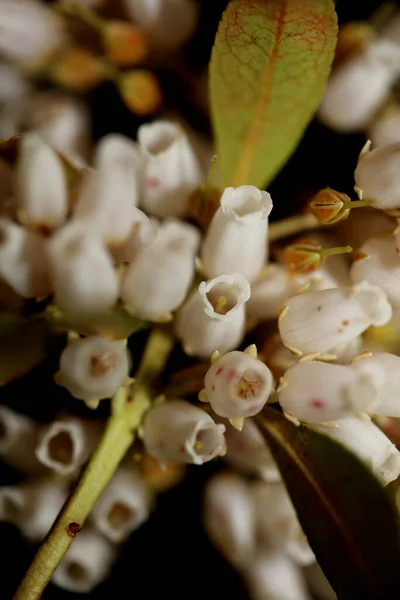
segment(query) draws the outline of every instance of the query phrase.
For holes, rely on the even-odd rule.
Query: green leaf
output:
[[[231,0],[222,18],[216,37],[210,65],[210,87],[212,112],[222,184],[236,187],[245,184],[251,184],[261,188],[268,185],[293,152],[316,109],[323,93],[332,63],[337,36],[337,19],[332,0]]]
[[[341,600],[394,600],[400,598],[400,555],[398,515],[386,491],[368,468],[344,447],[326,436],[303,426],[296,427],[274,408],[266,407],[257,419],[260,429],[268,443],[280,469],[305,534],[325,574]]]

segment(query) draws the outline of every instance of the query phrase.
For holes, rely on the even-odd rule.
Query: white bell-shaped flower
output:
[[[251,600],[311,600],[311,596],[308,594],[306,584],[301,569],[295,565],[285,553],[279,551],[269,550],[264,550],[257,554],[255,558],[249,566],[243,573],[243,577],[248,588]]]
[[[39,230],[50,231],[63,224],[67,216],[68,208],[68,197],[66,175],[61,161],[54,150],[37,134],[31,133],[21,139],[15,175],[15,193],[18,206],[18,217],[23,224]]]
[[[204,381],[206,395],[214,412],[220,416],[233,419],[253,416],[262,410],[273,388],[273,379],[271,371],[262,361],[244,352],[232,351],[219,358],[207,371]]]
[[[351,268],[350,275],[353,283],[358,283],[364,280],[372,284],[379,286],[386,294],[392,305],[400,304],[400,261],[393,236],[387,236],[373,238],[366,242],[359,250],[358,255]]]
[[[94,399],[102,399],[109,398],[115,394],[128,375],[129,367],[129,362],[125,339],[114,341],[98,336],[88,336],[88,337],[74,341],[63,350],[60,359],[59,383],[63,385],[76,398],[89,402]]]
[[[13,103],[22,98],[26,98],[29,94],[30,97],[32,92],[30,82],[20,73],[17,67],[6,62],[0,62],[0,101],[2,105],[2,113],[5,104]]]
[[[66,41],[61,20],[56,13],[44,4],[36,0],[2,0],[0,4],[0,53],[5,57],[13,62],[28,64],[33,64],[41,61],[58,48]]]
[[[320,566],[317,562],[303,570],[308,586],[313,595],[320,600],[337,600],[337,596],[335,592],[329,583]]]
[[[383,325],[389,321],[392,315],[392,310],[385,294],[379,287],[364,281],[350,287],[343,287],[313,292],[306,292],[292,297],[287,300],[281,312],[279,320],[279,330],[284,344],[296,354],[321,353],[330,352],[335,346],[353,340],[372,325],[377,326]]]
[[[111,568],[117,557],[117,552],[116,547],[107,540],[99,533],[90,529],[81,531],[76,537],[68,552],[59,565],[53,576],[52,580],[55,585],[70,592],[81,593],[88,593],[105,579],[109,574]]]
[[[243,339],[245,323],[245,304],[250,296],[250,286],[246,279],[239,273],[224,275],[200,284],[198,289],[188,299],[178,312],[175,324],[176,335],[181,339],[185,352],[190,355],[194,355],[203,358],[209,358],[214,351],[218,350],[221,354],[232,350],[238,346]]]
[[[337,421],[338,427],[333,427],[322,425],[313,425],[313,428],[330,437],[345,446],[367,464],[385,486],[400,476],[400,453],[396,447],[382,431],[371,421],[361,416],[350,416]]]
[[[141,479],[136,471],[131,468],[121,467],[116,472],[106,490],[94,507],[90,517],[90,523],[108,539],[113,542],[121,542],[127,539],[129,535],[146,521],[149,515],[151,498],[145,483]]]
[[[363,199],[370,201],[375,208],[387,210],[400,208],[400,142],[379,146],[368,153],[360,160],[355,170],[354,176],[356,187],[360,196]]]
[[[329,127],[338,131],[349,132],[363,129],[386,99],[394,82],[399,74],[399,67],[400,49],[397,45],[385,40],[376,40],[369,44],[367,48],[344,62],[335,69],[329,80],[325,93],[317,113],[320,120]]]
[[[45,246],[45,240],[40,236],[20,226],[5,218],[0,218],[0,277],[16,292],[25,298],[43,298],[51,294],[51,283],[49,275],[49,265],[46,257]]]
[[[100,141],[96,149],[95,162],[95,170],[88,173],[75,207],[73,219],[84,224],[102,238],[106,244],[112,247],[118,247],[126,241],[134,224],[135,208],[138,202],[139,184],[139,176],[141,164],[141,157],[136,144],[124,136],[117,134],[109,134]]]
[[[43,469],[36,459],[35,452],[39,437],[40,429],[40,425],[25,415],[14,411],[5,405],[0,405],[0,457],[2,461],[14,469],[23,473],[32,474],[39,472]]]
[[[278,548],[292,554],[292,558],[299,564],[304,565],[313,563],[316,559],[302,531],[294,508],[286,488],[283,483],[270,483],[254,481],[250,487],[256,518],[256,524],[258,536],[261,542],[269,548]]]
[[[161,120],[138,127],[138,141],[144,156],[144,178],[142,183],[141,204],[146,212],[159,218],[183,216],[186,212],[188,196],[203,182],[203,174],[196,155],[184,130],[178,125],[172,122]]]
[[[118,279],[110,256],[102,241],[91,232],[87,232],[81,224],[71,223],[56,233],[50,241],[47,248],[50,262],[56,302],[61,309],[74,314],[94,314],[103,312],[114,306],[117,300],[119,291]]]
[[[225,189],[220,201],[220,206],[214,216],[208,229],[203,243],[201,252],[202,268],[207,277],[215,277],[220,275],[238,272],[245,276],[250,283],[256,279],[262,269],[267,258],[268,242],[268,217],[272,209],[272,201],[270,196],[266,191],[261,191],[253,186],[245,185],[237,188],[229,187]]]
[[[285,412],[299,420],[311,423],[322,423],[336,420],[358,412],[369,412],[380,402],[380,391],[385,377],[381,368],[373,366],[357,371],[346,366],[315,361],[300,361],[288,369],[281,380],[278,392],[280,404]]]
[[[122,283],[121,296],[123,303],[129,312],[142,318],[153,320],[161,319],[179,307],[185,299],[195,274],[195,258],[200,239],[199,231],[194,227],[183,222],[171,220],[163,223],[159,226],[154,241],[140,252],[127,269]]]
[[[132,212],[131,230],[125,241],[117,247],[109,248],[115,261],[118,264],[122,262],[131,263],[137,256],[141,250],[153,243],[157,233],[157,227],[154,219],[150,220],[148,216],[142,211],[136,207],[133,207]]]
[[[193,0],[124,0],[124,5],[128,15],[146,35],[152,46],[164,51],[166,50],[171,51],[176,49],[184,43],[192,34],[197,24],[199,13],[199,5]]]
[[[366,411],[375,414],[393,417],[400,417],[400,380],[399,376],[400,370],[400,357],[396,355],[386,352],[367,353],[367,352],[359,356],[352,360],[351,367],[356,370],[368,368],[370,366],[382,369],[384,375],[379,402],[371,411]]]
[[[225,436],[227,451],[224,460],[230,465],[241,472],[248,474],[256,475],[265,481],[272,482],[278,482],[281,478],[280,473],[276,463],[259,429],[252,419],[246,419],[241,431],[234,427],[227,421],[226,426]]]
[[[247,483],[239,475],[232,473],[218,473],[208,480],[205,489],[203,508],[203,520],[205,529],[212,542],[221,553],[234,567],[241,569],[251,562],[255,551],[255,519],[253,506]]]
[[[284,303],[287,299],[296,293],[304,286],[308,286],[308,291],[314,291],[333,288],[338,286],[335,280],[325,269],[319,269],[313,272],[305,274],[291,274],[284,265],[276,264],[270,264],[262,273],[259,279],[251,286],[251,296],[246,306],[246,310],[249,315],[258,319],[264,320],[268,320],[277,318]]]
[[[183,400],[176,399],[162,403],[153,407],[145,418],[143,429],[143,440],[147,451],[151,456],[160,460],[169,460],[180,463],[189,463],[200,465],[218,456],[224,455],[226,450],[224,436],[225,426],[221,424],[216,424],[210,416],[203,410]]]
[[[373,147],[394,143],[400,141],[400,106],[396,104],[391,104],[378,114],[371,124],[367,132],[367,138],[371,140]]]

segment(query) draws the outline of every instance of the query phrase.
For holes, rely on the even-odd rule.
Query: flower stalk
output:
[[[150,407],[154,393],[153,389],[159,374],[162,370],[172,348],[173,338],[169,336],[165,329],[155,328],[151,334],[138,372],[131,391],[122,388],[113,399],[113,409],[102,438],[83,473],[75,490],[68,500],[49,533],[41,546],[15,595],[13,600],[39,600],[45,588],[50,581],[54,572],[82,527],[93,506],[108,484],[118,466],[134,440],[136,432],[142,421],[144,415]]]

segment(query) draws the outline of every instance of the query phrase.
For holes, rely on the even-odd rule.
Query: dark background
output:
[[[217,462],[203,466],[190,468],[186,479],[173,490],[160,496],[156,510],[150,519],[124,546],[119,560],[112,572],[110,579],[86,596],[87,600],[104,600],[112,598],[129,598],[136,599],[171,596],[176,600],[227,597],[246,600],[247,594],[239,578],[213,548],[203,532],[201,524],[201,508],[202,490],[205,480],[220,467]],[[353,170],[365,137],[361,135],[336,135],[314,121],[308,129],[294,156],[269,188],[274,201],[273,219],[279,219],[293,210],[306,192],[328,186],[350,194],[353,187]],[[43,421],[50,421],[62,407],[76,412],[77,404],[69,399],[68,394],[53,384],[51,375],[57,368],[57,347],[51,358],[24,378],[0,390],[0,401]],[[1,565],[0,570],[0,600],[10,600],[32,559],[35,549],[24,542],[15,528],[6,524],[0,524]],[[94,135],[96,139],[111,131],[133,135],[142,121],[132,115],[121,102],[117,93],[112,86],[106,85],[94,92],[90,100],[94,124]],[[186,62],[200,72],[207,63],[218,22],[227,0],[199,0],[202,8],[202,18],[196,34],[185,50]],[[185,83],[170,73],[163,71],[159,73],[168,105],[181,111],[192,125],[203,132],[209,130],[209,125],[204,116],[190,105]],[[382,2],[372,0],[357,3],[350,0],[339,0],[336,4],[340,23],[368,17]],[[68,593],[50,585],[44,595],[45,600],[71,600],[80,596]],[[0,463],[0,483],[4,485],[18,482],[18,475]],[[145,342],[145,334],[139,334],[140,341]],[[140,355],[140,344],[136,344],[136,352]],[[34,388],[36,398],[31,397]]]

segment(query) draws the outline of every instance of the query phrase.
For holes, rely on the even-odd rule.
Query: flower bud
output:
[[[217,425],[205,411],[183,400],[172,400],[153,407],[145,418],[143,430],[143,439],[147,452],[152,456],[161,460],[170,460],[181,463],[191,463],[200,465],[218,456],[223,456],[226,450],[224,436],[225,426],[221,424]]]
[[[176,217],[185,214],[189,195],[201,184],[203,176],[197,157],[186,134],[180,126],[172,122],[161,120],[139,127],[138,134],[138,140],[145,157],[145,173],[142,192],[142,204],[145,211],[160,218],[164,218],[169,216]]]
[[[292,297],[287,300],[281,312],[278,324],[283,343],[296,354],[311,353],[323,353],[331,351],[337,345],[352,341],[372,325],[378,326],[383,325],[389,321],[392,315],[392,310],[385,294],[380,288],[364,281],[350,287],[343,287],[313,292],[306,292]]]
[[[183,44],[192,34],[196,26],[199,13],[199,8],[196,2],[192,0],[124,0],[124,4],[128,15],[147,36],[152,46],[163,51],[173,51]]]
[[[36,458],[34,451],[38,441],[39,433],[39,425],[25,415],[16,412],[4,405],[0,405],[0,459],[13,468],[24,473],[30,474],[40,472],[42,469]]]
[[[86,401],[109,398],[115,394],[128,375],[129,364],[126,346],[126,340],[118,341],[113,341],[97,336],[89,336],[83,339],[78,339],[67,346],[63,351],[60,358],[60,383],[76,398]]]
[[[37,135],[32,133],[21,139],[15,177],[15,193],[19,208],[18,215],[21,222],[31,227],[47,232],[63,224],[66,218],[68,210],[67,186],[64,169],[60,159],[48,144]]]
[[[96,171],[91,171],[87,176],[74,210],[74,220],[82,222],[103,239],[105,243],[111,246],[118,246],[126,241],[134,224],[135,216],[135,206],[138,202],[140,157],[137,147],[134,142],[118,134],[109,134],[100,141],[96,149],[95,163]]]
[[[250,296],[250,286],[246,279],[238,272],[231,275],[223,275],[207,282],[203,281],[198,288],[178,311],[175,324],[176,335],[182,340],[184,350],[187,354],[197,356],[201,358],[209,358],[216,349],[222,354],[234,349],[239,345],[244,336],[245,316],[245,304]]]
[[[127,539],[129,535],[146,521],[149,515],[150,494],[144,483],[133,469],[122,467],[117,471],[104,493],[96,504],[91,514],[90,519],[91,524],[108,539],[113,542],[121,542]]]
[[[380,391],[385,377],[381,368],[372,366],[368,369],[364,369],[357,372],[348,366],[325,363],[317,361],[300,361],[288,369],[281,380],[278,390],[280,404],[285,412],[299,420],[311,423],[323,423],[337,420],[357,412],[370,412],[380,402]]]
[[[348,217],[350,209],[345,207],[351,202],[350,197],[344,193],[338,192],[328,187],[319,191],[313,198],[310,203],[310,207],[311,211],[321,224],[333,224]]]
[[[393,236],[386,236],[373,238],[362,245],[358,252],[351,268],[350,275],[353,283],[358,283],[364,280],[381,288],[386,294],[392,305],[400,304],[400,260],[395,247]]]
[[[395,446],[389,439],[372,421],[368,420],[361,416],[350,416],[337,421],[338,427],[333,428],[322,425],[312,425],[313,428],[330,437],[345,446],[356,455],[370,467],[376,477],[380,479],[384,486],[397,479],[400,474],[400,453]]]
[[[118,297],[118,281],[111,258],[103,244],[92,232],[83,230],[83,224],[71,223],[56,233],[49,243],[48,248],[48,254],[50,259],[56,302],[61,309],[72,314],[94,314],[104,312],[114,306]]]
[[[99,58],[91,51],[83,47],[75,46],[68,46],[57,54],[54,60],[48,69],[52,80],[56,84],[74,92],[86,92],[90,90],[100,83],[104,78],[106,74],[105,67]]]
[[[41,542],[47,534],[52,526],[68,495],[67,488],[64,482],[48,478],[41,478],[28,483],[24,483],[17,486],[5,486],[0,489],[0,520],[5,520],[14,524],[20,529],[23,536],[30,542]]]
[[[339,132],[349,132],[361,130],[366,126],[373,115],[386,99],[393,84],[399,73],[399,62],[400,50],[397,45],[385,40],[377,40],[370,43],[366,49],[340,64],[330,77],[324,96],[318,110],[318,117],[325,125]]]
[[[262,361],[244,352],[232,351],[217,360],[206,373],[204,381],[206,394],[212,408],[217,415],[228,418],[237,418],[253,416],[262,410],[272,390],[273,382],[271,371]]]
[[[38,443],[35,452],[38,461],[47,468],[62,476],[72,476],[77,474],[92,452],[99,438],[99,426],[72,417],[63,419],[56,420],[49,424],[42,432]]]
[[[224,459],[228,464],[243,473],[256,475],[265,481],[275,482],[280,480],[280,472],[264,439],[259,429],[252,419],[246,419],[241,431],[239,431],[229,423],[226,423],[225,440],[226,440],[227,452]]]
[[[371,366],[382,370],[384,375],[380,393],[379,403],[369,412],[380,415],[395,417],[400,417],[400,406],[399,402],[400,382],[399,378],[400,360],[399,356],[386,352],[367,353],[367,352],[354,358],[350,366],[356,370],[367,368]]]
[[[205,274],[209,277],[213,277],[234,272],[239,272],[251,282],[258,276],[267,258],[268,240],[268,217],[272,209],[272,201],[269,194],[254,187],[245,185],[237,188],[227,187],[220,200],[221,205],[215,214],[207,231],[203,244],[201,253],[202,267]]]
[[[35,66],[46,59],[46,57],[57,49],[65,42],[65,38],[61,21],[54,11],[42,3],[35,0],[2,0],[0,6],[0,51],[2,55],[11,61]]]
[[[380,112],[372,122],[367,133],[367,137],[371,140],[373,147],[391,144],[400,141],[400,106],[396,104],[390,104]]]
[[[306,585],[301,570],[283,553],[271,550],[259,553],[245,571],[243,576],[249,590],[251,600],[311,600],[306,588]]]
[[[70,592],[81,593],[88,593],[108,576],[111,568],[117,557],[116,548],[101,535],[95,531],[89,530],[84,530],[79,533],[55,572],[52,580],[55,585]]]
[[[163,105],[163,95],[158,81],[152,72],[141,69],[134,69],[136,70],[123,71],[120,75],[117,81],[118,89],[121,96],[126,105],[131,111],[139,116],[145,117],[150,115],[157,111]]]
[[[301,239],[290,245],[284,249],[282,257],[289,270],[293,272],[304,273],[312,272],[319,268],[327,256],[336,255],[352,252],[351,246],[332,248],[323,248],[318,241],[309,239]]]
[[[48,296],[51,292],[48,263],[45,253],[45,241],[42,237],[19,226],[5,218],[0,218],[0,277],[16,292],[25,298],[43,298]]]
[[[126,271],[122,285],[121,298],[127,309],[131,314],[139,316],[144,319],[154,320],[161,319],[179,307],[185,299],[195,274],[195,257],[200,238],[199,231],[192,226],[183,222],[170,220],[161,224],[152,243],[142,250]]]
[[[116,65],[120,67],[126,67],[133,66],[141,62],[145,59],[147,52],[147,40],[141,31],[132,25],[124,21],[110,20],[112,21],[105,21],[102,33],[104,47],[107,54]]]
[[[377,147],[367,154],[359,161],[354,174],[356,187],[359,191],[359,196],[371,202],[375,208],[386,210],[400,208],[400,142],[389,144]]]
[[[206,485],[204,497],[203,512],[204,527],[210,539],[223,556],[235,567],[240,569],[251,563],[255,550],[255,522],[252,502],[246,482],[236,474],[230,473],[219,473],[210,478]]]

